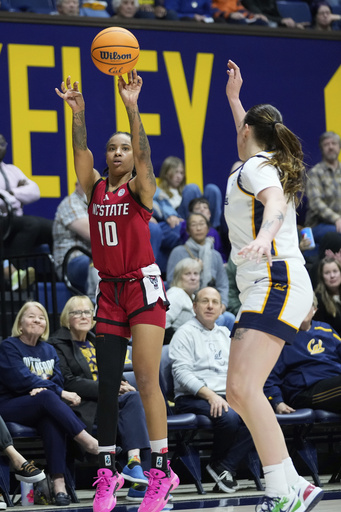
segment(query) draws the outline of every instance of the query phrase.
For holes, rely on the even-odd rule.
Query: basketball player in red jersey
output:
[[[123,477],[115,469],[115,458],[118,405],[114,398],[118,397],[128,340],[132,335],[133,345],[133,367],[146,415],[152,453],[152,461],[147,491],[138,512],[160,512],[167,502],[170,491],[179,485],[179,479],[170,467],[167,458],[167,420],[165,404],[159,385],[159,367],[165,327],[165,314],[168,303],[159,268],[156,264],[151,246],[148,223],[151,217],[156,183],[150,156],[150,146],[140,118],[137,102],[142,86],[141,78],[134,69],[128,76],[128,84],[120,76],[118,80],[118,89],[127,111],[131,133],[117,132],[107,142],[106,160],[108,168],[108,177],[104,180],[94,168],[93,156],[87,145],[85,118],[85,102],[76,82],[72,85],[70,76],[56,93],[71,107],[73,114],[73,146],[76,174],[89,203],[90,230],[93,261],[101,279],[96,302],[96,353],[99,375],[98,424],[99,456],[99,466],[94,506],[94,512],[109,512],[116,506],[116,492],[124,483]]]

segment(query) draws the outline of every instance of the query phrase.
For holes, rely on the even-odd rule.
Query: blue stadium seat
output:
[[[278,10],[282,18],[285,18],[289,17],[293,19],[296,23],[304,23],[302,22],[311,23],[312,21],[312,17],[311,12],[309,6],[306,2],[298,1],[286,1],[278,0],[277,3]]]
[[[57,9],[56,8],[54,0],[7,0],[7,5],[8,3],[10,9],[21,11],[25,11],[44,14],[49,14]]]

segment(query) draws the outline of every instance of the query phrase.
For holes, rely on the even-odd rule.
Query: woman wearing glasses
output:
[[[86,425],[87,430],[91,433],[97,421],[98,387],[98,370],[96,358],[96,338],[91,330],[94,326],[93,313],[93,304],[88,296],[73,296],[66,303],[60,317],[61,328],[53,334],[49,341],[55,348],[59,357],[61,370],[64,378],[64,388],[68,391],[77,393],[81,398],[81,403],[75,407],[74,411]],[[139,393],[127,382],[122,379],[118,398],[119,410],[118,432],[119,440],[123,452],[127,457],[127,464],[123,469],[122,473],[125,479],[133,483],[128,492],[127,499],[132,501],[143,500],[148,481],[143,472],[141,464],[141,452],[147,466],[150,461],[150,446],[144,411]],[[116,400],[113,395],[112,400]]]
[[[64,476],[66,463],[66,435],[80,444],[88,453],[98,454],[98,441],[85,430],[85,424],[80,420],[69,406],[78,406],[82,398],[76,393],[63,390],[63,380],[56,351],[52,346],[45,342],[49,335],[49,322],[46,310],[39,302],[29,301],[23,305],[17,315],[12,328],[12,336],[4,340],[0,345],[0,414],[5,422],[17,422],[24,425],[36,428],[43,440],[48,469],[53,481],[55,504],[61,506],[70,505],[70,498],[66,492]]]

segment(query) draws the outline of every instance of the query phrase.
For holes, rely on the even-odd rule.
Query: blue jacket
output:
[[[9,337],[0,344],[0,400],[28,394],[34,388],[44,387],[55,392],[59,397],[63,389],[63,379],[59,364],[59,360],[55,348],[48,343],[40,340],[35,347],[24,344],[18,337]]]
[[[274,404],[283,401],[290,406],[294,398],[301,392],[318,382],[341,374],[341,339],[336,332],[329,324],[316,321],[312,321],[311,328],[307,331],[300,331],[298,332],[292,345],[285,345],[281,354],[264,387],[264,391],[267,397]]]
[[[169,10],[173,10],[177,12],[180,19],[184,17],[189,18],[193,18],[195,14],[204,15],[208,17],[213,17],[213,10],[211,6],[211,1],[205,0],[195,0],[197,1],[189,0],[165,0],[165,7]]]

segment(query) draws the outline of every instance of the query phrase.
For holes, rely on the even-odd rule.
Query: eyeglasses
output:
[[[80,310],[70,311],[69,314],[70,315],[77,319],[77,318],[81,318],[84,313],[85,318],[86,317],[91,317],[93,313],[93,311],[92,309],[88,309],[86,310]]]

